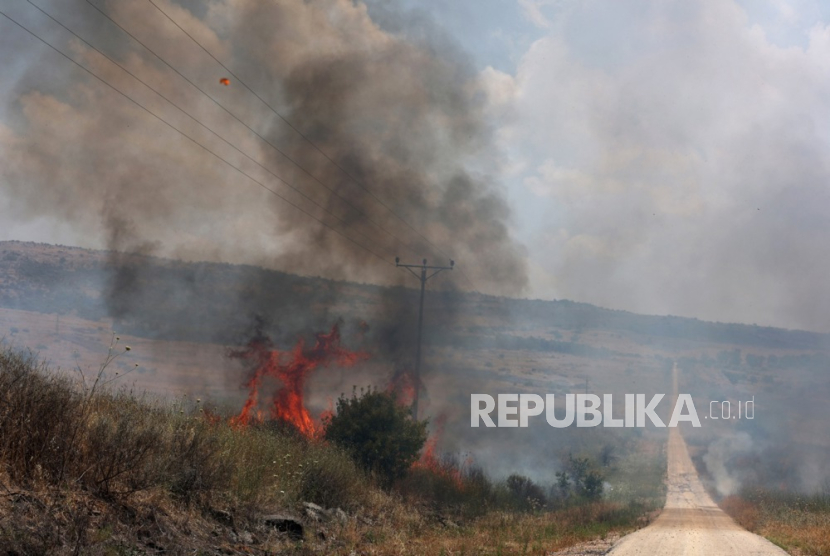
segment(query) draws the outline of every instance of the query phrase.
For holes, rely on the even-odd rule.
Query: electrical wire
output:
[[[305,134],[281,114],[250,87],[245,82],[223,63],[152,0],[148,0],[153,6],[197,45],[201,49],[241,84],[313,148],[347,176],[350,180],[372,197],[376,201],[410,229],[420,236],[424,241],[438,253],[447,258],[451,258],[432,242],[422,233],[399,215],[364,184],[338,163],[318,146]]]
[[[265,190],[271,193],[301,212],[377,258],[390,266],[395,266],[392,262],[363,245],[339,230],[328,224],[289,200],[264,184],[195,139],[182,131],[101,77],[74,59],[4,12],[0,11],[1,15],[59,54],[90,75],[149,114],[186,138],[204,150],[229,166]]]
[[[180,71],[108,14],[89,0],[85,0],[88,4],[151,54],[215,104],[218,107],[247,129],[302,172],[354,210],[377,228],[391,236],[414,253],[418,252],[408,242],[400,238],[377,222],[334,189],[327,185],[248,124],[232,111],[226,107],[215,98]]]
[[[27,2],[86,45],[156,94],[200,126],[222,141],[227,145],[248,159],[278,180],[285,186],[293,190],[326,213],[339,221],[344,227],[348,228],[346,221],[321,205],[302,191],[246,153],[195,117],[119,63],[86,40],[31,0],[26,0]],[[366,233],[355,231],[366,239],[372,240]]]

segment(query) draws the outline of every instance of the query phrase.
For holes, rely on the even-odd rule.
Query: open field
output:
[[[8,351],[0,352],[0,425],[5,433],[0,441],[0,548],[11,554],[357,554],[544,554],[588,539],[622,534],[647,524],[650,512],[661,504],[662,490],[652,482],[632,480],[631,467],[662,466],[660,450],[645,442],[632,461],[625,457],[608,472],[610,481],[628,488],[603,501],[571,498],[531,505],[507,485],[470,474],[451,479],[438,469],[412,470],[399,486],[383,489],[336,446],[271,426],[239,427],[203,410],[200,400],[152,401],[125,391],[115,392],[96,382],[84,388],[71,377],[55,374],[28,357]],[[113,352],[124,353],[124,347],[116,342]]]
[[[812,495],[802,495],[768,491],[757,489],[746,489],[738,494],[730,496],[721,501],[720,506],[743,527],[763,536],[794,554],[814,556],[824,556],[830,553],[830,495],[827,491]]]
[[[827,476],[830,446],[824,427],[830,411],[822,401],[830,394],[828,337],[820,334],[665,317],[642,316],[564,301],[546,302],[437,291],[427,297],[422,412],[436,424],[438,450],[483,467],[496,479],[518,472],[549,486],[571,453],[596,458],[601,453],[621,455],[609,477],[604,499],[614,508],[625,507],[630,494],[659,483],[664,432],[653,429],[552,429],[539,422],[527,429],[469,428],[469,393],[640,393],[649,396],[672,389],[672,366],[680,368],[679,391],[692,394],[704,426],[686,431],[689,452],[709,490],[719,499],[748,484],[765,483],[786,491],[811,491]],[[201,403],[231,415],[239,410],[248,392],[245,385],[251,369],[227,355],[257,333],[265,333],[284,351],[339,321],[345,346],[366,353],[369,359],[352,368],[322,368],[314,371],[305,387],[305,403],[314,418],[331,408],[333,398],[354,388],[385,387],[412,362],[409,312],[416,299],[413,291],[287,275],[255,268],[139,258],[131,263],[141,270],[134,302],[116,317],[107,316],[121,301],[106,298],[108,276],[113,273],[107,253],[32,244],[5,243],[0,248],[0,335],[6,345],[31,349],[50,364],[51,372],[88,380],[96,374],[113,338],[132,349],[104,371],[104,380],[160,403]],[[560,547],[631,527],[643,513],[640,507],[616,526],[573,525],[583,533],[545,527],[546,516],[479,517],[488,527],[447,531],[444,524],[433,530],[428,517],[378,519],[369,528],[341,534],[357,540],[383,532],[381,545],[413,543],[413,534],[449,551],[496,543],[509,553]],[[755,419],[708,421],[709,403],[755,399]],[[293,308],[287,312],[275,310],[288,300]],[[664,405],[657,410],[666,419],[670,408]],[[387,508],[377,514],[401,515]],[[200,309],[190,312],[196,298]],[[647,458],[637,463],[635,452]]]
[[[118,259],[141,269],[134,296],[139,300],[120,317],[107,316],[116,300],[106,299],[109,254],[76,248],[7,242],[0,245],[0,335],[9,343],[33,349],[57,368],[95,370],[114,332],[136,347],[128,365],[140,364],[122,383],[155,393],[200,396],[235,406],[243,398],[244,373],[225,357],[227,348],[246,342],[256,317],[262,319],[278,344],[288,348],[298,340],[342,320],[346,344],[371,354],[368,364],[347,373],[319,374],[309,386],[309,403],[319,412],[327,407],[329,399],[356,386],[385,386],[393,374],[413,363],[409,348],[415,292],[295,276],[255,268],[149,259]],[[449,412],[449,426],[465,415],[472,383],[479,392],[567,393],[588,390],[600,393],[640,392],[649,394],[668,391],[667,374],[675,360],[681,366],[681,390],[691,392],[702,410],[712,400],[744,400],[755,396],[759,416],[776,414],[765,426],[786,431],[790,441],[827,448],[828,439],[821,430],[830,384],[825,378],[830,365],[829,338],[821,334],[666,317],[649,317],[567,302],[545,302],[437,292],[427,297],[427,326],[424,373],[427,412]],[[241,297],[236,287],[253,288]],[[397,339],[392,349],[386,342],[390,336]],[[698,440],[689,438],[693,451]],[[720,423],[708,427],[741,425]],[[806,419],[800,410],[810,408]]]

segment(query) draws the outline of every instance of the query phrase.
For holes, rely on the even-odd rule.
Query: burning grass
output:
[[[504,482],[494,482],[475,466],[432,455],[431,464],[418,466],[391,488],[381,488],[341,450],[293,427],[282,428],[265,421],[241,427],[225,417],[207,414],[196,400],[165,402],[99,387],[84,388],[67,375],[52,373],[32,357],[7,350],[0,357],[0,552],[22,554],[134,554],[164,551],[170,554],[263,554],[267,553],[352,554],[542,553],[574,542],[637,527],[644,512],[652,508],[640,504],[574,501],[550,511],[522,508]],[[306,525],[302,540],[290,539],[264,518],[273,514],[290,514]],[[308,502],[332,510],[308,514]]]
[[[830,555],[830,497],[827,493],[808,495],[770,491],[756,488],[743,490],[739,495],[728,496],[720,502],[720,506],[738,523],[745,528],[763,536],[779,546],[794,553],[818,556]]]
[[[353,366],[357,363],[368,358],[368,354],[350,351],[341,345],[339,328],[336,324],[329,333],[320,333],[316,335],[314,346],[308,349],[302,338],[289,353],[276,349],[271,339],[260,334],[249,342],[245,349],[230,352],[230,357],[251,362],[254,370],[247,383],[249,394],[240,414],[231,419],[232,424],[245,427],[253,422],[264,422],[267,414],[258,408],[263,380],[268,377],[277,379],[282,386],[274,391],[268,403],[268,419],[290,424],[306,437],[317,437],[321,432],[320,421],[312,418],[304,403],[304,388],[309,375],[318,368],[334,364],[344,368]]]

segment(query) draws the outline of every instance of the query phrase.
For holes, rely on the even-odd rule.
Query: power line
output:
[[[450,257],[434,244],[422,233],[411,225],[394,211],[366,186],[319,147],[305,134],[281,114],[249,86],[229,68],[223,63],[152,0],[148,0],[154,7],[187,36],[209,56],[241,84],[313,148],[318,152],[376,201],[410,229],[420,236],[427,244],[444,257]]]
[[[416,357],[413,382],[414,384],[414,397],[412,405],[412,418],[417,421],[418,417],[419,395],[421,387],[420,371],[421,367],[422,337],[424,304],[425,294],[425,287],[428,280],[443,271],[448,270],[452,271],[455,265],[454,261],[450,260],[450,266],[427,266],[427,259],[423,259],[422,264],[404,264],[400,263],[400,259],[396,257],[394,266],[404,268],[420,280],[420,295],[417,337]],[[420,269],[420,274],[416,273],[413,269]],[[431,269],[433,272],[428,274]]]
[[[30,0],[26,1],[79,40],[128,74],[140,83],[155,93],[193,121],[235,150],[257,165],[272,176],[319,208],[323,211],[339,221],[344,227],[348,228],[346,221],[315,201],[305,193],[240,149],[157,90],[152,87],[140,78],[112,58],[90,43],[60,21]],[[368,235],[358,230],[356,232],[365,238],[371,240]]]
[[[198,141],[177,128],[110,83],[105,80],[17,21],[0,10],[1,15],[68,60],[99,81],[189,140],[204,150],[229,166],[255,183],[265,190],[271,193],[303,213],[312,218],[350,242],[371,254],[385,263],[394,266],[387,259],[328,224],[324,222],[278,193],[227,160]]]
[[[148,0],[157,10],[230,75],[295,132],[314,149],[318,152],[327,160],[346,175],[350,180],[363,190],[401,222],[419,236],[431,247],[446,258],[451,258],[437,246],[429,240],[426,236],[400,216],[362,182],[350,173],[319,147],[305,134],[285,117],[212,53],[201,43],[152,0]],[[475,285],[463,269],[459,269],[462,276],[475,289]],[[407,245],[410,249],[414,251],[411,246]],[[91,0],[86,1],[91,4]]]
[[[266,138],[190,79],[120,24],[108,14],[89,0],[85,0],[88,4],[146,50],[197,90],[209,99],[218,107],[246,128],[252,133],[317,183],[332,194],[336,196],[377,228],[391,236],[411,251],[417,252],[411,245],[375,221],[335,190],[328,186]]]

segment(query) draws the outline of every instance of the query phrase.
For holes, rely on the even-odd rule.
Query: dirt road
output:
[[[661,515],[649,526],[619,540],[608,554],[613,556],[654,555],[674,556],[678,555],[786,555],[787,553],[765,539],[741,528],[715,504],[704,489],[690,458],[685,442],[678,428],[672,428],[669,433],[668,454],[668,488],[666,505]]]

